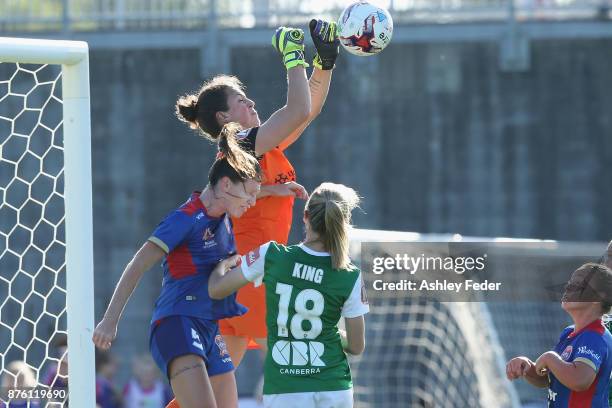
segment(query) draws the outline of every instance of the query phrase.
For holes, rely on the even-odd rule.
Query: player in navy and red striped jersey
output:
[[[230,217],[239,217],[254,203],[260,187],[261,170],[255,158],[240,148],[236,138],[237,126],[229,125],[223,129],[220,144],[221,155],[214,162],[209,173],[209,183],[203,192],[193,193],[187,201],[164,219],[128,265],[122,275],[103,318],[94,331],[93,341],[101,349],[107,350],[116,336],[118,323],[125,305],[144,272],[162,259],[164,274],[161,293],[155,305],[150,332],[150,348],[156,363],[169,379],[175,395],[182,407],[237,407],[237,395],[233,364],[218,329],[217,320],[243,314],[247,310],[232,297],[221,300],[212,300],[208,295],[207,287],[210,274],[218,262],[236,252]]]
[[[514,358],[508,362],[506,369],[508,378],[512,380],[523,377],[534,386],[548,387],[548,408],[608,408],[608,398],[612,368],[612,334],[603,326],[602,316],[610,311],[612,304],[612,271],[606,265],[587,263],[576,270],[572,275],[563,296],[562,307],[571,317],[575,324],[564,329],[557,344],[553,350],[543,353],[535,362],[524,356]]]

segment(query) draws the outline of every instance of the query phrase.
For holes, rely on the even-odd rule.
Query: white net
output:
[[[505,381],[504,356],[486,304],[474,302],[461,302],[445,303],[407,296],[401,292],[380,291],[368,290],[370,308],[366,328],[366,352],[352,362],[357,407],[393,407],[404,406],[429,408],[440,407],[520,407],[514,388]],[[354,230],[351,239],[351,257],[357,263],[361,257],[362,242],[415,241],[425,240],[420,234],[383,231],[372,231]],[[371,288],[375,275],[364,270],[365,288]],[[449,236],[439,237],[430,236],[428,240],[447,241],[453,239]]]
[[[495,407],[545,406],[545,391],[530,386],[523,381],[506,381],[505,364],[509,356],[526,355],[535,360],[540,354],[554,347],[563,328],[571,322],[557,302],[533,300],[480,302],[440,302],[408,295],[401,291],[377,291],[372,289],[372,282],[381,276],[366,270],[364,276],[371,311],[366,319],[366,353],[352,361],[356,406],[361,407],[456,407],[460,408]],[[522,248],[510,249],[503,261],[507,264],[501,273],[513,277],[517,282],[529,274],[537,273],[542,264],[559,265],[569,271],[586,261],[596,261],[605,247],[603,243],[577,244],[536,241],[532,240]],[[369,230],[354,230],[351,239],[351,257],[357,263],[371,255],[372,245],[362,246],[362,242],[439,242],[492,241],[485,238],[470,238],[447,234],[441,235]],[[388,281],[398,281],[405,277],[405,271],[384,271]],[[532,253],[528,263],[524,262],[526,248]]]
[[[61,71],[59,65],[31,65],[0,62],[0,338],[0,365],[3,389],[0,395],[0,401],[7,402],[9,388],[25,388],[45,385],[58,388],[65,386],[66,336],[66,272],[65,249],[64,172],[64,155],[62,125]],[[62,400],[63,393],[55,393]]]

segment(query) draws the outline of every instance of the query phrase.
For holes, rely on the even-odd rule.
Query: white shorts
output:
[[[353,408],[353,388],[347,390],[315,392],[291,393],[263,395],[264,408]]]

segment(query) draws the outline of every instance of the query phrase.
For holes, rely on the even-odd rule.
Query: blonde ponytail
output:
[[[342,184],[328,183],[322,183],[312,194],[307,203],[306,207],[311,228],[318,234],[326,250],[330,252],[332,259],[332,267],[336,269],[345,269],[350,265],[348,232],[351,226],[351,216],[352,210],[359,205],[359,198],[355,190]]]

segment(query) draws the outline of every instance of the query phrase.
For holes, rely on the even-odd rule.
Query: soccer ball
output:
[[[358,1],[347,6],[342,13],[338,21],[338,36],[340,43],[349,53],[360,56],[369,56],[377,54],[381,51],[390,43],[393,30],[393,24],[392,19],[387,10],[375,6],[365,1]]]

